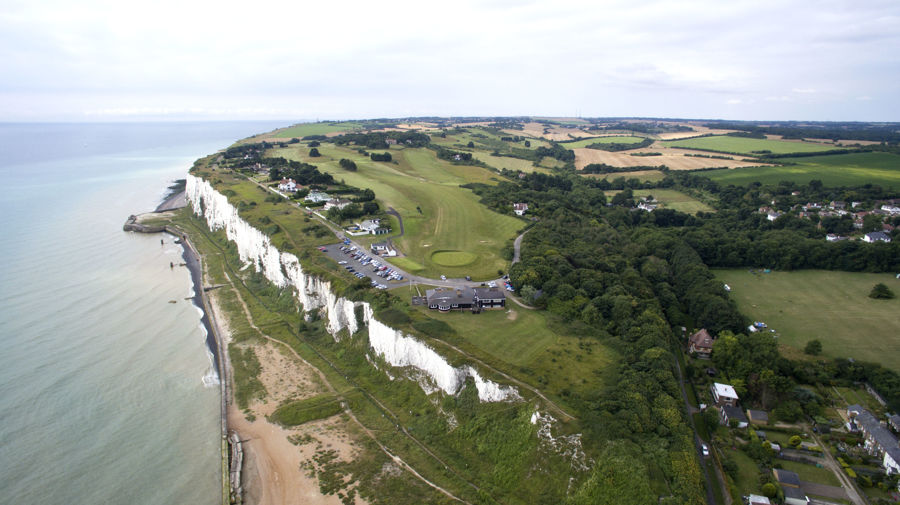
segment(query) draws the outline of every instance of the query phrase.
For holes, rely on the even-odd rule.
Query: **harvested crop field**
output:
[[[672,170],[695,170],[704,168],[721,167],[734,168],[754,166],[768,166],[755,161],[743,161],[741,156],[730,156],[734,159],[709,158],[709,152],[680,149],[674,149],[653,144],[649,147],[630,151],[612,152],[586,148],[573,149],[576,155],[575,166],[579,170],[592,163],[604,163],[611,166],[618,167],[653,166],[665,165]],[[633,156],[629,154],[642,152],[660,152],[660,156]],[[698,157],[686,156],[686,154],[695,154],[702,155],[705,157]]]

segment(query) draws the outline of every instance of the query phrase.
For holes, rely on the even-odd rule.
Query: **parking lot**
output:
[[[408,275],[369,251],[361,250],[352,244],[348,245],[338,243],[319,247],[321,251],[358,278],[368,277],[377,289],[386,289],[398,286],[406,279]]]

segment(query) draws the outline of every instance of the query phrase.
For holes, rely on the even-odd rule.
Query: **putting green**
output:
[[[453,267],[464,266],[473,263],[478,257],[474,254],[462,251],[452,250],[440,250],[432,253],[430,258],[433,263],[444,266]]]

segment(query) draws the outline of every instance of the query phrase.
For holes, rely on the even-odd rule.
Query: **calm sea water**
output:
[[[197,308],[187,298],[194,292],[186,268],[169,269],[169,262],[181,262],[181,249],[168,236],[125,233],[121,228],[128,215],[154,209],[171,180],[183,177],[195,159],[225,147],[238,139],[282,125],[270,122],[215,123],[73,124],[0,124],[0,359],[0,502],[22,504],[103,503],[162,504],[214,504],[221,499],[218,386]]]

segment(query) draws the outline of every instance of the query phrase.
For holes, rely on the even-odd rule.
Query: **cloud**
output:
[[[354,0],[342,2],[260,2],[163,0],[140,4],[107,0],[46,0],[39,3],[9,0],[0,13],[0,120],[42,117],[137,117],[150,112],[176,117],[293,113],[324,117],[398,116],[409,110],[424,114],[570,114],[579,109],[583,115],[720,116],[728,114],[765,114],[767,118],[818,119],[896,119],[900,110],[892,84],[900,80],[900,3],[876,0],[859,4],[839,1],[814,5],[798,1],[715,2],[711,1],[651,2],[574,0],[567,3],[460,0],[449,7],[405,0],[384,4]],[[815,110],[783,97],[787,91],[819,100]],[[857,96],[870,97],[859,117],[844,117]]]

